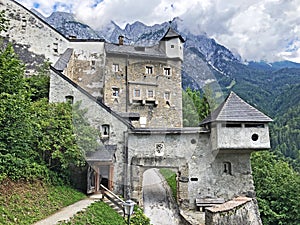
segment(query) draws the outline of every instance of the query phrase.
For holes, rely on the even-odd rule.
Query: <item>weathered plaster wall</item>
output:
[[[74,103],[80,101],[81,103],[81,108],[87,109],[86,117],[92,126],[93,126],[101,131],[101,125],[106,124],[110,125],[110,131],[109,138],[107,138],[103,144],[108,145],[117,145],[117,150],[115,154],[114,173],[114,191],[117,193],[122,193],[123,182],[124,174],[124,162],[123,154],[125,143],[125,138],[124,136],[127,131],[128,127],[122,122],[102,107],[96,102],[80,91],[68,82],[62,78],[53,71],[51,71],[50,82],[50,102],[66,102],[65,96],[74,96]]]
[[[234,197],[239,195],[243,195],[254,196],[254,187],[252,179],[251,171],[250,158],[250,153],[244,153],[240,152],[232,153],[214,153],[206,160],[199,161],[195,168],[196,170],[198,166],[198,171],[202,171],[202,173],[200,172],[198,177],[199,181],[195,186],[192,192],[196,194],[192,199],[210,197],[214,197],[223,198],[226,200],[232,199]],[[232,163],[231,164],[231,173],[224,172],[224,163],[228,162]]]
[[[217,124],[217,138],[216,142],[217,146],[216,147],[220,149],[224,148],[225,149],[233,149],[237,148],[238,149],[269,149],[270,147],[270,143],[268,125],[264,123],[264,127],[259,128],[253,127],[245,127],[245,123],[241,123],[242,127],[223,127],[221,123]],[[258,139],[257,140],[253,139],[253,135],[257,135]]]
[[[260,218],[256,200],[254,199],[242,197],[239,197],[232,200],[221,205],[215,207],[207,208],[205,214],[205,225],[216,225],[214,224],[223,225],[263,225]]]
[[[57,60],[60,54],[64,52],[67,47],[68,40],[36,16],[20,5],[13,1],[7,0],[0,0],[0,10],[4,10],[6,16],[9,20],[9,29],[6,33],[4,32],[0,34],[9,40],[9,41],[18,43],[18,45],[26,46],[27,50],[35,54],[39,55],[43,55],[53,63]]]
[[[90,93],[92,95],[97,98],[102,99],[103,97],[103,90],[104,80],[103,82],[104,74],[104,66],[105,62],[104,51],[104,42],[88,42],[86,43],[72,43],[72,47],[74,48],[73,54],[67,66],[65,74],[69,77],[75,82]]]

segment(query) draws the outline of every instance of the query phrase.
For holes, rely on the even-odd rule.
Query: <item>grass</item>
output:
[[[105,203],[101,201],[94,203],[85,210],[78,213],[68,222],[63,222],[59,224],[64,225],[83,225],[90,224],[109,225],[126,225],[126,223],[122,216],[121,216],[111,208]]]
[[[163,168],[159,170],[162,175],[163,175],[171,189],[173,198],[176,200],[177,198],[177,189],[176,174],[173,170],[164,168]]]
[[[127,221],[110,207],[105,203],[101,201],[98,201],[89,206],[85,211],[82,211],[76,214],[70,221],[66,222],[61,222],[60,225],[85,225],[89,224],[106,225],[126,225]],[[143,214],[143,210],[137,206],[135,206],[134,213],[131,218],[130,223],[130,224],[135,225],[150,225],[150,220]]]
[[[86,197],[84,194],[66,186],[52,186],[45,184],[41,181],[31,182],[20,181],[14,182],[8,179],[4,179],[0,184],[0,224],[4,225],[9,224],[31,224],[52,214],[63,207],[69,205]]]

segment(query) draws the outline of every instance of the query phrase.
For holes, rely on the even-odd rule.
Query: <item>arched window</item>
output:
[[[65,95],[66,102],[70,104],[73,104],[74,101],[74,97],[70,95],[66,96]]]
[[[101,130],[101,134],[102,138],[108,138],[110,133],[110,128],[108,124],[104,124],[103,126],[102,124]]]

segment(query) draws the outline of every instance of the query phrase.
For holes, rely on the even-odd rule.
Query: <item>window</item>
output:
[[[264,124],[258,124],[260,123],[256,124],[245,124],[245,128],[264,128]]]
[[[53,50],[55,53],[58,53],[58,43],[53,43],[53,47],[54,45]]]
[[[222,124],[222,127],[231,128],[241,128],[242,126],[242,124],[236,123],[225,123],[227,124]]]
[[[69,95],[67,96],[65,96],[66,102],[70,104],[73,104],[74,98],[73,96]]]
[[[22,28],[25,28],[27,26],[27,22],[26,19],[22,19]]]
[[[109,125],[107,124],[103,124],[105,125],[102,125],[101,129],[102,133],[101,131],[101,135],[102,139],[104,137],[109,137],[109,131],[110,133],[109,129]]]
[[[171,75],[171,68],[169,68],[165,67],[164,70],[164,75],[169,76]]]
[[[113,72],[119,72],[119,64],[113,64],[112,68]]]
[[[224,162],[223,164],[223,168],[224,170],[223,171],[225,174],[232,175],[232,167],[230,162]]]
[[[94,70],[95,70],[96,61],[94,60],[92,60],[91,63],[91,69]]]
[[[137,98],[141,97],[141,93],[139,89],[134,89],[133,93],[133,97]]]
[[[166,100],[170,100],[170,92],[165,92],[164,95],[164,99]]]
[[[146,74],[153,74],[153,66],[146,66]]]
[[[115,97],[119,97],[119,93],[120,89],[116,87],[113,87],[112,90],[112,96]]]
[[[154,98],[154,91],[152,90],[148,90],[147,93],[147,97],[150,98]]]
[[[175,46],[173,45],[171,45],[171,48],[175,48]]]

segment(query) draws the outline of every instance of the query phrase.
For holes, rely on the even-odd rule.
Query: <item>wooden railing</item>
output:
[[[100,188],[105,191],[102,192],[104,196],[112,202],[121,209],[123,210],[123,203],[124,203],[126,202],[111,191],[104,186],[102,185],[100,185]]]

